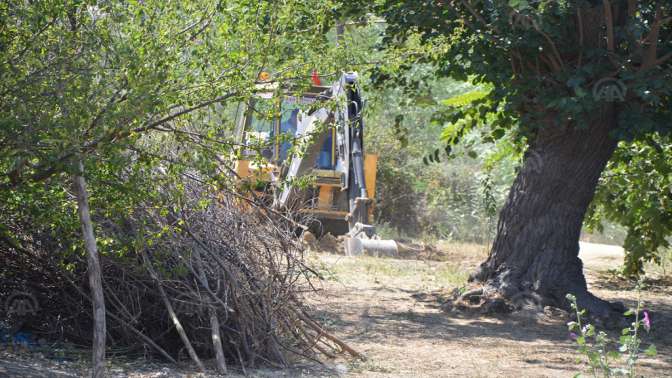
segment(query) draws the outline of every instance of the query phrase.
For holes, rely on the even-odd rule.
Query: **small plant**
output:
[[[638,299],[636,309],[631,309],[625,312],[625,316],[635,316],[634,322],[628,327],[623,329],[618,343],[611,340],[606,332],[597,330],[594,325],[582,322],[582,318],[585,314],[585,310],[578,307],[576,297],[570,293],[565,297],[570,301],[571,307],[576,315],[576,320],[568,323],[571,338],[577,343],[579,352],[586,357],[594,378],[600,376],[604,377],[623,376],[636,377],[636,367],[641,351],[640,327],[648,333],[652,327],[648,312],[642,309],[642,303],[640,295],[640,284],[637,285]],[[657,353],[655,345],[651,344],[644,352],[648,356],[654,357]],[[612,363],[625,358],[625,366],[616,368]],[[611,344],[618,345],[618,349],[610,349]],[[581,376],[580,372],[575,377]]]

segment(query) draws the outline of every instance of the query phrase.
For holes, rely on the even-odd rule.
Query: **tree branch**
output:
[[[640,71],[646,70],[656,66],[660,60],[661,63],[670,58],[666,56],[660,59],[657,58],[658,41],[661,27],[672,19],[671,17],[663,18],[662,6],[659,4],[656,9],[655,19],[650,32],[644,40],[642,44],[643,45],[648,42],[649,45],[644,52]]]
[[[612,10],[612,6],[610,0],[604,0],[603,3],[604,4],[605,22],[607,30],[607,47],[608,51],[613,53],[615,49],[614,30],[614,23]]]
[[[584,49],[584,37],[583,18],[581,8],[577,8],[577,19],[579,35],[579,44],[580,50],[577,65],[580,68],[582,65],[582,61]]]
[[[94,151],[100,145],[106,143],[112,143],[127,138],[132,135],[148,131],[177,118],[215,103],[223,101],[234,96],[237,92],[232,92],[225,95],[215,98],[176,112],[170,115],[140,127],[123,131],[114,131],[103,136],[97,139],[84,144],[79,151],[67,151],[63,153],[53,161],[47,162],[34,167],[36,172],[29,176],[23,179],[17,179],[0,185],[0,190],[9,190],[30,182],[39,182],[48,178],[61,171],[66,162],[78,152],[87,153]],[[9,178],[12,172],[8,172],[2,175]]]
[[[201,372],[205,372],[205,368],[193,347],[182,325],[181,324],[165,291],[163,285],[150,260],[146,252],[144,249],[141,253],[143,260],[150,275],[155,282],[159,291],[161,297],[178,334],[180,336],[181,340],[186,348],[189,355],[192,360],[198,367]]]
[[[670,52],[659,58],[655,61],[654,66],[660,65],[672,58],[672,52]]]
[[[636,8],[637,0],[628,0],[628,3],[627,14],[630,19],[634,18],[636,12]]]

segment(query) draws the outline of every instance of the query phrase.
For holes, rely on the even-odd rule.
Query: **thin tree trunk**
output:
[[[158,276],[155,271],[145,251],[143,251],[142,255],[148,270],[152,278],[156,283],[161,297],[172,321],[184,345],[187,349],[189,355],[192,360],[198,367],[201,372],[205,371],[204,366],[194,349],[170,302]]]
[[[87,188],[85,179],[83,175],[84,168],[81,159],[77,163],[77,169],[78,173],[74,176],[74,183],[77,200],[78,210],[85,247],[87,254],[89,284],[91,292],[94,324],[93,335],[93,367],[92,376],[96,378],[104,377],[105,373],[106,326],[106,314],[102,280],[102,274],[98,252],[90,214]]]
[[[589,127],[584,129],[558,125],[551,119],[539,131],[528,151],[523,165],[512,187],[506,204],[500,214],[497,232],[489,257],[470,279],[484,283],[484,297],[492,297],[496,294],[514,301],[520,298],[535,300],[539,306],[549,305],[568,308],[565,296],[569,293],[576,295],[580,306],[587,309],[594,317],[607,319],[612,317],[618,308],[588,293],[582,262],[578,257],[580,233],[584,216],[591,201],[600,176],[616,146],[616,141],[608,135],[615,125],[616,113],[606,111]]]
[[[212,340],[216,358],[217,366],[220,373],[227,374],[227,370],[225,357],[223,351],[221,337],[220,325],[215,306],[209,306],[208,311],[209,311],[211,331]],[[200,253],[198,250],[199,247],[194,247],[194,257],[196,260],[196,268],[200,277],[200,280],[207,290],[211,292],[207,278],[204,271]]]
[[[339,47],[343,45],[344,38],[345,26],[344,22],[337,22],[336,27],[336,46]]]

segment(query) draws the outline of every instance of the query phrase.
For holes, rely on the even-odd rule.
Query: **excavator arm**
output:
[[[330,86],[312,86],[299,101],[311,104],[309,113],[300,112],[296,117],[295,152],[285,159],[278,168],[279,175],[272,180],[274,208],[295,208],[304,213],[313,215],[314,223],[319,226],[315,231],[318,237],[325,232],[331,232],[337,235],[345,234],[346,239],[345,246],[346,254],[355,255],[364,253],[393,255],[397,254],[397,244],[391,240],[379,240],[371,223],[375,177],[376,155],[365,155],[364,138],[363,102],[357,84],[357,74],[347,73]],[[315,175],[315,187],[307,188],[295,185],[298,179],[307,175]]]

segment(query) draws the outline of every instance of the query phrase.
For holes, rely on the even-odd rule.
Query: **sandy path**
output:
[[[585,268],[593,270],[601,270],[615,268],[622,262],[624,254],[623,248],[619,246],[593,243],[584,242],[580,242],[580,249],[579,256],[583,262]]]

